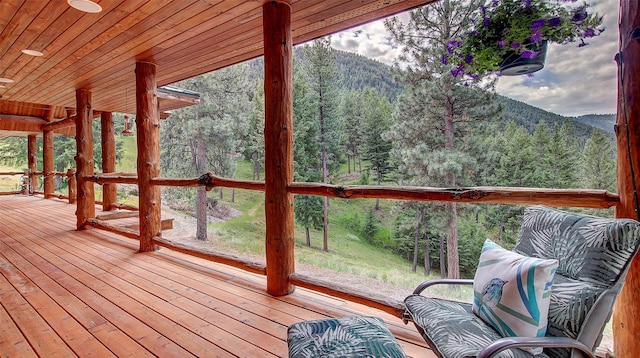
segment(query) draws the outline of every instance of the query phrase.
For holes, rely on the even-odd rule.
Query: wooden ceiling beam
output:
[[[12,115],[0,114],[0,130],[5,130],[27,132],[41,132],[44,124],[47,122],[41,118],[20,116]]]

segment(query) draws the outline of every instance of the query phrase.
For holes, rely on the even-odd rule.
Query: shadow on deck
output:
[[[19,195],[0,197],[0,351],[3,357],[136,356],[186,357],[191,356],[230,356],[259,357],[287,355],[286,331],[289,325],[304,320],[353,315],[371,315],[383,318],[408,355],[415,357],[434,357],[412,325],[405,326],[399,318],[369,307],[300,288],[291,295],[283,297],[272,297],[265,292],[267,278],[165,249],[149,253],[138,253],[138,241],[100,230],[76,231],[75,206],[60,201]]]

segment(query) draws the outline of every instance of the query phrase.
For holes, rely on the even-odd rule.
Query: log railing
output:
[[[294,182],[288,186],[288,191],[293,194],[324,196],[347,199],[364,198],[374,198],[437,202],[457,202],[461,203],[530,205],[537,204],[552,206],[606,209],[619,204],[619,195],[605,190],[575,189],[560,189],[496,187],[437,188],[408,186],[402,187],[362,185],[342,186],[318,183]],[[391,302],[382,297],[365,296],[348,288],[295,273],[290,276],[290,284],[326,293],[377,308],[398,316],[402,315],[402,310],[398,302]],[[208,190],[219,187],[265,191],[265,182],[232,179],[220,177],[209,172],[197,178],[152,178],[149,183],[159,186],[190,187],[204,186]],[[263,264],[247,261],[231,255],[209,251],[197,250],[156,236],[152,241],[154,245],[164,247],[194,256],[264,275],[267,271]],[[100,184],[107,183],[130,184],[138,183],[135,174],[125,173],[96,174],[87,180]],[[115,232],[119,232],[125,236],[139,238],[129,230],[119,229],[100,220],[93,219],[89,221],[91,226]]]

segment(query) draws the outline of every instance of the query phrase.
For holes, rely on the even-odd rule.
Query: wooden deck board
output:
[[[414,357],[429,357],[433,356],[413,326],[406,326],[397,318],[376,309],[301,288],[290,296],[274,297],[267,294],[265,277],[164,249],[155,252],[139,253],[137,241],[99,230],[75,231],[75,207],[58,200],[46,200],[39,197],[11,196],[0,198],[0,348],[3,356],[97,356],[209,356],[282,357],[287,355],[286,333],[288,325],[304,320],[353,315],[372,315],[382,317],[408,354]]]

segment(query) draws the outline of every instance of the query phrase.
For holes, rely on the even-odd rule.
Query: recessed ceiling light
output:
[[[68,4],[72,7],[78,10],[89,13],[98,13],[102,11],[102,7],[98,4],[92,1],[88,0],[67,0]]]
[[[39,51],[28,49],[23,49],[22,52],[23,53],[27,55],[41,57],[39,56],[43,56],[43,53]]]
[[[0,78],[0,83],[13,83],[14,81],[14,80],[7,78]]]

